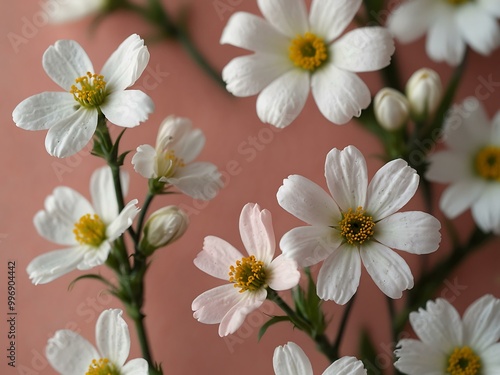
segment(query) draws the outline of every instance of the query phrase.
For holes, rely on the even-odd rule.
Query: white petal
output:
[[[472,178],[470,162],[468,156],[461,153],[450,151],[443,151],[430,155],[428,158],[429,165],[425,175],[428,180],[441,183],[455,183],[463,180]]]
[[[107,226],[106,231],[106,236],[109,241],[113,241],[126,231],[130,226],[131,226],[136,215],[139,213],[140,209],[136,206],[139,200],[135,199],[128,203],[116,218]]]
[[[61,120],[50,128],[46,137],[45,144],[47,152],[51,155],[62,158],[70,156],[78,152],[84,148],[91,139],[97,126],[98,114],[97,110],[93,109],[86,109],[82,107],[70,116]]]
[[[362,361],[354,357],[345,356],[337,360],[328,367],[323,373],[323,375],[366,375],[367,373],[366,369],[365,369]]]
[[[59,40],[52,46],[48,47],[43,56],[42,60],[42,64],[46,72],[51,79],[61,87],[67,91],[69,91],[72,85],[75,85],[75,80],[80,77],[85,76],[88,72],[95,73],[93,66],[88,56],[81,46],[76,41],[70,40]]]
[[[482,231],[487,232],[493,231],[496,234],[500,234],[500,184],[497,182],[493,182],[488,184],[477,201],[472,204],[472,214],[475,222]]]
[[[429,27],[433,19],[436,0],[420,0],[418,1],[408,1],[403,3],[389,15],[387,22],[387,26],[393,35],[402,43],[409,43],[423,36]]]
[[[287,290],[295,287],[298,283],[300,279],[300,273],[297,268],[297,263],[293,260],[288,258],[283,255],[279,255],[276,259],[273,260],[268,268],[270,275],[269,279],[265,281],[271,289],[278,291]]]
[[[361,273],[361,262],[358,250],[348,245],[343,245],[334,251],[324,262],[320,270],[317,281],[317,293],[320,298],[324,300],[333,300],[338,304],[343,305],[349,301],[356,292],[359,284]]]
[[[84,3],[78,0],[67,0],[63,2],[59,0],[50,0],[44,5],[44,9],[48,16],[50,23],[66,23],[75,21],[85,17],[100,12],[105,3],[101,0],[89,0]]]
[[[230,61],[225,67],[222,72],[222,78],[227,84],[226,89],[234,95],[240,97],[245,97],[255,95],[261,91],[273,81],[294,67],[291,61],[286,55],[271,54],[258,52],[254,54],[238,57]]]
[[[277,193],[277,199],[280,206],[287,211],[301,220],[311,225],[326,226],[336,225],[341,218],[341,215],[338,207],[330,196],[319,186],[305,177],[298,175],[292,175],[283,180],[283,184],[279,189]]]
[[[298,69],[294,69],[282,75],[275,80],[260,93],[257,99],[257,113],[261,121],[275,126],[281,128],[288,126],[301,112],[305,104],[309,91],[309,74]]]
[[[58,373],[66,375],[71,374],[86,374],[93,359],[99,359],[100,356],[95,348],[85,339],[75,332],[68,330],[58,330],[55,334],[48,342],[45,353],[48,361],[51,365]]]
[[[482,370],[484,374],[495,374],[500,373],[500,343],[496,343],[485,350],[481,355],[481,360]]]
[[[173,116],[167,116],[162,122],[158,131],[156,143],[156,149],[160,152],[166,152],[166,150],[176,150],[179,143],[182,144],[183,140],[192,130],[192,123],[190,119],[181,117]]]
[[[95,170],[92,175],[90,181],[90,190],[92,201],[96,211],[105,224],[108,224],[114,220],[119,214],[118,206],[112,172],[110,167],[106,166]],[[128,174],[124,172],[121,173],[122,179],[122,188],[125,181],[125,190],[128,186]]]
[[[337,203],[342,211],[346,211],[350,208],[354,210],[359,206],[365,206],[367,186],[368,183],[366,161],[360,151],[355,146],[348,146],[341,151],[334,148],[327,154],[325,165],[325,175],[329,189],[333,198]]]
[[[440,230],[441,226],[440,222],[433,216],[424,212],[416,211],[411,212],[401,212],[391,215],[376,223],[374,239],[388,247],[409,252],[413,254],[426,254],[431,253],[437,250],[441,239]]]
[[[448,218],[452,219],[456,217],[472,206],[483,194],[487,187],[486,181],[482,181],[478,179],[467,179],[451,185],[444,192],[441,197],[439,204],[440,209]]]
[[[240,235],[243,243],[249,255],[255,255],[257,260],[263,261],[266,265],[270,263],[274,255],[276,244],[271,213],[267,210],[261,210],[258,204],[249,203],[244,206],[240,215],[239,225]]]
[[[192,303],[193,317],[202,323],[209,324],[213,324],[220,323],[223,318],[232,307],[233,307],[244,298],[246,294],[240,293],[238,289],[234,287],[234,284],[226,284],[209,290],[196,297]]]
[[[105,103],[100,106],[100,108],[108,120],[114,124],[124,127],[134,127],[147,120],[149,115],[154,111],[154,103],[148,95],[139,90],[127,90],[114,92],[107,96]]]
[[[332,54],[332,63],[338,68],[354,72],[365,72],[378,70],[383,68],[390,64],[391,57],[395,50],[394,42],[390,33],[384,27],[367,27],[360,28],[350,31],[333,44],[331,48]]]
[[[38,256],[29,263],[26,270],[33,284],[46,284],[76,269],[78,264],[82,259],[84,255],[80,247],[76,247],[68,249],[52,251]]]
[[[101,313],[96,323],[96,340],[97,348],[104,358],[107,358],[116,365],[120,367],[123,365],[128,357],[130,349],[130,339],[128,327],[122,316],[122,310],[118,309],[108,309]]]
[[[277,347],[274,352],[273,357],[273,366],[275,375],[313,375],[313,372],[311,364],[309,360],[301,348],[293,342],[288,342],[287,345]]]
[[[220,172],[214,164],[207,162],[195,162],[179,169],[173,177],[169,178],[164,181],[173,185],[183,193],[196,199],[209,200],[214,198],[223,185]]]
[[[476,5],[477,4],[464,4],[457,13],[456,20],[462,36],[470,47],[477,52],[484,55],[488,55],[496,48],[500,45],[500,28],[494,16],[487,13],[487,11]]]
[[[88,245],[82,245],[84,253],[83,259],[81,261],[77,266],[77,269],[85,271],[102,265],[105,263],[108,257],[111,250],[111,245],[109,241],[104,241],[97,247],[92,246]]]
[[[243,323],[247,315],[260,307],[265,300],[268,292],[264,289],[259,290],[251,293],[243,293],[245,296],[236,305],[232,307],[222,319],[219,328],[219,336],[223,337],[235,332]]]
[[[304,0],[276,0],[272,1],[266,0],[258,0],[257,2],[260,10],[269,23],[283,34],[291,38],[305,34],[309,29],[307,15],[307,11]]]
[[[35,227],[40,235],[50,241],[63,245],[73,245],[77,244],[73,231],[75,223],[77,223],[84,214],[93,214],[94,210],[88,201],[81,195],[73,189],[66,187],[57,187],[53,192],[53,194],[47,197],[45,201],[45,211],[40,211],[35,215],[34,222]]]
[[[410,322],[415,332],[422,341],[425,344],[435,351],[449,355],[450,350],[454,350],[454,347],[463,345],[463,326],[459,314],[451,304],[443,299],[440,298],[435,301],[428,301],[425,310],[421,308],[416,312],[410,313]]]
[[[403,372],[408,375],[420,375],[424,374],[429,375],[443,375],[443,363],[446,363],[446,356],[449,355],[436,350],[426,345],[420,341],[412,339],[403,339],[398,342],[398,347],[395,351],[396,356],[400,358],[393,364],[398,370]]]
[[[201,129],[190,129],[178,142],[175,147],[175,155],[180,158],[182,158],[185,164],[190,163],[199,155],[203,148],[206,140],[204,135]]]
[[[339,36],[343,32],[353,19],[359,8],[363,0],[339,0],[335,1],[327,0],[313,0],[311,7],[310,20],[311,28],[329,43]]]
[[[464,342],[470,344],[475,351],[480,353],[499,340],[500,336],[500,300],[490,295],[485,295],[477,300],[467,308],[463,316],[464,338]]]
[[[496,0],[478,0],[478,4],[484,9],[485,9],[490,13],[498,18],[500,18],[500,3]]]
[[[427,53],[431,59],[437,62],[446,61],[449,65],[456,66],[461,62],[464,56],[466,46],[461,36],[460,30],[455,20],[453,12],[445,12],[432,25],[429,30],[426,42],[426,47]]]
[[[30,97],[18,104],[12,113],[13,119],[17,126],[26,130],[43,130],[48,129],[62,120],[71,116],[75,111],[75,106],[77,103],[71,94],[64,92],[45,92]]]
[[[290,258],[295,260],[301,267],[308,267],[326,259],[331,253],[339,247],[343,239],[338,231],[328,226],[309,226],[305,227],[297,227],[284,234],[280,241],[280,247],[285,255]]]
[[[381,291],[392,299],[401,298],[403,290],[411,289],[414,285],[413,278],[411,271],[404,259],[395,252],[385,246],[373,241],[371,241],[362,245],[360,250],[361,258],[366,269],[375,283],[381,290]]]
[[[148,145],[142,145],[137,148],[136,153],[133,157],[131,161],[134,167],[134,170],[142,176],[146,178],[154,178],[158,177],[155,172],[156,150],[152,146]]]
[[[273,54],[281,56],[288,56],[288,49],[290,42],[285,36],[281,34],[270,24],[262,18],[246,12],[237,12],[230,17],[220,39],[220,44],[227,44],[253,51]]]
[[[368,187],[366,210],[375,220],[379,220],[397,211],[405,205],[414,195],[418,188],[419,180],[419,176],[414,169],[408,166],[407,162],[401,159],[397,159],[387,163],[381,168],[380,168],[372,179]]]
[[[126,38],[108,59],[104,65],[101,72],[106,82],[106,87],[109,92],[121,91],[135,83],[146,67],[150,56],[148,50],[143,41],[137,34],[133,34]]]
[[[121,370],[121,375],[148,375],[148,364],[146,360],[142,358],[135,358],[137,359],[133,359],[126,363],[124,367],[123,366]]]
[[[364,82],[354,73],[340,69],[333,64],[329,64],[313,74],[311,84],[313,96],[320,111],[329,121],[341,125],[350,121],[354,116],[358,117],[363,109],[367,108],[371,101],[371,96],[368,88]]]
[[[204,238],[203,249],[194,260],[194,263],[196,267],[210,275],[228,281],[229,277],[230,266],[234,266],[237,260],[241,260],[243,256],[239,251],[230,244],[224,240],[214,236],[208,236]]]

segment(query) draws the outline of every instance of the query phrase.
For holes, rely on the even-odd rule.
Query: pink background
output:
[[[205,203],[177,195],[155,199],[154,209],[169,204],[180,204],[191,208],[191,224],[185,236],[175,244],[157,253],[148,275],[145,311],[155,359],[163,363],[165,374],[241,374],[272,374],[272,355],[275,347],[292,340],[301,345],[313,362],[315,371],[321,374],[327,363],[304,334],[285,324],[272,327],[259,344],[257,340],[258,327],[266,320],[266,314],[281,314],[277,307],[267,303],[250,317],[234,336],[219,338],[216,325],[204,325],[193,319],[190,305],[197,294],[221,283],[198,270],[192,263],[206,235],[217,235],[242,249],[238,228],[239,213],[246,202],[256,202],[272,212],[277,239],[300,222],[279,207],[275,195],[283,179],[292,174],[302,174],[326,188],[323,173],[325,156],[331,148],[355,144],[369,160],[370,176],[382,164],[373,156],[380,152],[377,140],[362,130],[355,121],[345,126],[335,126],[322,117],[311,97],[299,118],[285,130],[278,132],[258,120],[255,110],[255,98],[235,98],[219,87],[198,68],[176,42],[148,43],[151,56],[149,70],[137,81],[155,101],[156,110],[147,122],[125,133],[122,149],[133,149],[144,143],[154,144],[159,123],[169,114],[188,117],[205,132],[208,143],[199,159],[214,162],[225,175],[225,187],[213,201]],[[105,20],[91,36],[88,30],[90,19],[63,25],[47,25],[39,1],[1,2],[0,116],[2,131],[0,142],[2,180],[0,200],[0,374],[54,374],[43,355],[47,340],[57,329],[68,328],[78,330],[93,343],[95,322],[102,309],[121,308],[121,303],[106,294],[101,284],[91,281],[80,282],[70,292],[67,285],[81,273],[74,272],[47,285],[32,286],[24,269],[32,258],[58,247],[38,236],[32,224],[32,218],[55,187],[61,185],[72,187],[88,197],[88,181],[94,169],[102,165],[102,161],[89,156],[87,149],[68,159],[56,159],[47,154],[44,146],[45,132],[29,132],[16,128],[11,117],[12,110],[22,100],[36,93],[60,90],[43,72],[41,57],[46,48],[59,39],[75,39],[82,45],[98,70],[122,40],[134,32],[145,37],[151,28],[132,14],[115,14]],[[233,47],[219,45],[219,38],[230,14],[236,11],[258,12],[254,1],[222,0],[192,0],[191,4],[190,29],[195,42],[213,65],[220,71],[233,57],[246,53]],[[467,260],[447,282],[460,288],[449,287],[445,293],[461,311],[477,298],[488,292],[500,297],[499,241],[495,240]],[[381,351],[380,362],[387,365],[390,360],[390,336],[387,330],[387,312],[384,296],[363,270],[361,284],[341,353],[355,355],[359,328],[369,326]],[[488,58],[472,53],[458,96],[459,101],[476,92],[482,77],[500,81],[500,50]],[[7,338],[7,261],[16,261],[17,312],[16,341],[16,369],[6,366]],[[447,65],[430,63],[420,42],[396,49],[405,79],[420,66],[428,66],[438,70],[446,82],[452,71]],[[138,198],[142,204],[146,190],[146,180],[133,172],[129,156],[125,167],[132,175],[129,199]],[[328,335],[334,336],[343,308],[327,301],[326,306],[332,322]],[[500,109],[500,93],[497,87],[484,102],[490,116]],[[472,220],[469,211],[457,220],[465,237],[472,227]],[[373,94],[381,87],[377,74],[363,74]],[[414,274],[418,275],[422,259],[404,254]],[[180,0],[164,0],[165,5],[174,15],[184,2]],[[435,261],[449,250],[446,237],[439,251],[426,258]],[[416,196],[405,210],[421,208],[420,196]],[[140,356],[132,326],[132,357]],[[216,3],[228,5],[228,12],[218,14]],[[156,69],[164,75],[156,83],[150,77]],[[15,34],[25,40],[15,47],[10,40]],[[102,266],[99,271],[110,275]]]

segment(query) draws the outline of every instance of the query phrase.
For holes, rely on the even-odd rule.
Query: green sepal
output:
[[[277,323],[287,321],[292,322],[292,320],[287,316],[274,316],[265,323],[262,326],[259,330],[258,334],[258,338],[259,342],[260,340],[266,332],[268,328]]]
[[[111,293],[114,294],[116,290],[116,286],[102,276],[98,274],[84,274],[74,279],[68,286],[68,290],[72,290],[72,289],[78,281],[82,280],[83,279],[91,279],[100,281],[106,285],[110,290]]]

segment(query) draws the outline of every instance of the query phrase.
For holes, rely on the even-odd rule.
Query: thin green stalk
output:
[[[154,199],[155,195],[148,192],[148,193],[145,199],[143,206],[139,215],[138,222],[136,229],[136,234],[135,238],[136,250],[137,251],[140,238],[145,218],[146,215],[150,205]]]
[[[335,357],[339,358],[339,351],[342,340],[344,335],[351,309],[352,309],[356,295],[357,294],[354,294],[350,301],[347,304],[344,310],[339,328],[338,332],[333,345],[332,348],[333,354],[334,352]]]

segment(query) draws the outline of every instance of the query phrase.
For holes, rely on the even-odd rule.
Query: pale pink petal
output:
[[[325,176],[331,195],[342,211],[346,211],[350,208],[354,210],[359,206],[365,207],[368,180],[366,162],[360,151],[355,146],[348,146],[343,150],[333,149],[327,154],[325,165]]]
[[[243,208],[240,217],[239,224],[239,228],[242,241],[249,255],[255,255],[256,259],[265,263],[266,265],[270,263],[274,255],[276,244],[271,214],[268,210],[261,210],[258,204],[248,203]]]
[[[284,35],[293,38],[298,35],[302,35],[309,31],[309,27],[307,15],[307,11],[304,0],[275,0],[271,1],[267,0],[259,0],[257,1],[259,8],[267,21]]]
[[[351,22],[360,7],[362,0],[339,0],[335,1],[327,0],[314,0],[311,5],[310,22],[313,32],[318,33],[318,36],[323,37],[328,44],[339,36],[347,27]]]
[[[284,128],[297,118],[304,106],[309,93],[310,80],[308,73],[298,69],[294,69],[282,75],[275,80],[260,93],[257,99],[257,113],[261,121],[275,126],[279,128]]]
[[[446,189],[440,198],[439,207],[448,218],[452,219],[456,217],[472,206],[479,199],[487,188],[487,182],[479,179],[467,179],[453,184]]]
[[[467,308],[463,316],[464,342],[468,343],[472,347],[479,352],[482,352],[495,343],[500,339],[500,300],[491,295],[485,295],[477,300]]]
[[[402,257],[392,250],[383,245],[373,241],[369,241],[361,246],[360,253],[363,264],[375,283],[381,290],[385,294],[389,297],[394,299],[401,298],[403,291],[412,288],[414,284],[410,268]]]
[[[398,347],[395,351],[396,356],[400,358],[393,364],[398,370],[408,375],[421,375],[424,373],[427,375],[442,375],[443,357],[448,354],[430,347],[418,340],[412,339],[403,339],[398,342]]]
[[[120,367],[123,365],[128,357],[130,349],[130,337],[127,324],[122,317],[122,310],[118,309],[108,309],[101,313],[96,323],[96,342],[98,350],[104,358],[107,358],[115,364]]]
[[[297,263],[293,260],[288,258],[283,255],[280,255],[274,259],[266,270],[269,270],[270,276],[266,281],[269,287],[274,290],[279,291],[291,289],[297,285],[300,279],[300,273],[297,268]]]
[[[317,283],[317,293],[320,298],[324,300],[333,300],[338,304],[343,305],[349,301],[356,292],[359,284],[361,273],[361,261],[358,249],[345,244],[334,251],[324,262],[319,273]]]
[[[341,219],[341,214],[338,207],[331,197],[319,186],[313,182],[302,176],[296,175],[292,175],[283,180],[283,184],[279,189],[277,195],[277,200],[281,207],[304,222],[312,225],[327,226],[336,225]]]
[[[214,236],[208,236],[204,238],[203,249],[194,260],[194,264],[201,270],[206,273],[219,279],[228,280],[229,276],[230,266],[234,266],[237,260],[241,260],[244,256],[230,244],[224,240]]]
[[[139,90],[127,90],[114,92],[108,95],[105,102],[99,107],[108,120],[113,124],[124,127],[134,127],[147,120],[149,115],[154,111],[154,103],[148,95]]]
[[[500,28],[495,17],[482,8],[477,6],[477,4],[470,3],[468,4],[464,4],[458,11],[456,16],[457,24],[462,36],[470,47],[477,52],[484,55],[488,55],[500,45]]]
[[[376,172],[368,187],[366,210],[376,221],[380,220],[397,211],[403,207],[414,195],[418,188],[419,180],[419,176],[414,169],[408,166],[407,162],[401,159],[397,159],[387,163]]]
[[[320,111],[328,120],[336,124],[342,125],[347,123],[354,117],[359,117],[363,109],[367,108],[371,101],[371,95],[367,86],[355,73],[344,70],[337,67],[333,64],[329,64],[313,74],[311,85],[313,96]]]
[[[438,249],[441,238],[440,231],[441,225],[439,221],[431,215],[424,212],[416,211],[410,212],[399,212],[389,216],[375,224],[375,230],[374,239],[386,246],[414,254],[426,254],[434,252]]]
[[[292,342],[288,342],[286,345],[277,347],[274,352],[273,357],[273,366],[275,375],[313,375],[313,370],[310,362],[306,355],[299,346]]]

